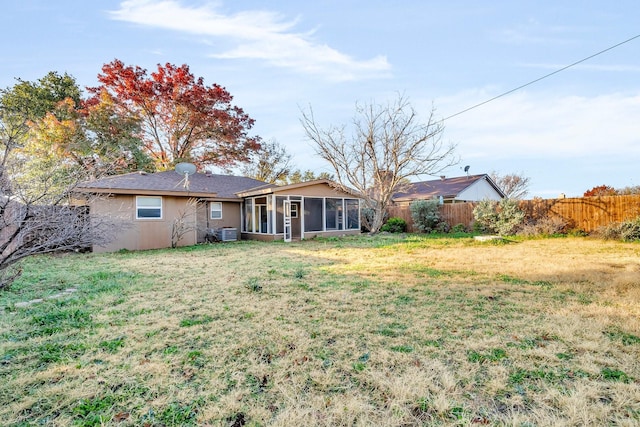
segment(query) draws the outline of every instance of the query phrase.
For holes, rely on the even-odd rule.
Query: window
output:
[[[290,213],[291,218],[298,218],[298,206],[300,206],[296,203],[291,203],[290,207],[291,209]]]
[[[267,208],[266,204],[260,204],[254,203],[254,218],[259,222],[251,225],[250,232],[264,233],[268,233],[268,219]]]
[[[325,201],[326,230],[338,230],[342,229],[342,199],[337,199],[327,198]]]
[[[323,210],[324,200],[320,198],[305,198],[304,203],[304,232],[319,231],[323,231]]]
[[[244,214],[244,231],[249,232],[253,232],[253,214],[252,216],[253,208],[253,199],[246,199],[244,203],[244,209],[245,207]]]
[[[359,200],[355,199],[345,199],[347,218],[347,229],[360,229],[360,217],[359,204]]]
[[[162,197],[136,196],[136,219],[162,219]]]
[[[210,205],[210,219],[222,219],[222,203],[220,202],[211,202]]]
[[[286,197],[276,196],[276,233],[284,233],[284,200],[286,200]]]

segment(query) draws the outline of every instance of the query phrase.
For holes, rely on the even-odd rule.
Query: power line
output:
[[[474,105],[447,117],[439,122],[443,122],[449,119],[479,107],[502,97],[547,78],[595,57],[620,46],[640,37],[640,34],[637,35],[589,56],[552,72],[501,94],[482,102]]]

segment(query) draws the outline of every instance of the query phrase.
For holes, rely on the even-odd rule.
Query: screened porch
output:
[[[297,240],[319,236],[326,236],[348,234],[355,234],[360,232],[360,200],[352,197],[319,197],[315,196],[266,194],[253,197],[245,197],[242,209],[242,227],[243,237],[266,240]]]

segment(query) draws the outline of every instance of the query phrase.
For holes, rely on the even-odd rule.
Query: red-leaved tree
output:
[[[122,116],[139,120],[141,130],[139,137],[146,151],[155,163],[158,170],[170,169],[179,161],[189,161],[201,168],[207,165],[229,167],[248,160],[251,153],[260,148],[259,137],[247,134],[255,122],[242,109],[231,104],[233,98],[226,89],[216,84],[206,87],[202,77],[196,79],[187,65],[177,66],[168,63],[157,67],[157,71],[148,74],[146,70],[138,66],[126,66],[118,59],[102,66],[102,74],[98,74],[99,86],[88,89],[92,96],[87,102],[87,106],[96,105],[107,100],[115,105],[115,111]]]
[[[602,185],[594,187],[593,188],[585,192],[583,196],[585,197],[602,196],[609,196],[616,195],[619,193],[613,187],[605,185]]]

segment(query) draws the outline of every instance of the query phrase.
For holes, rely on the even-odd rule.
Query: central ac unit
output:
[[[217,230],[217,234],[218,240],[223,241],[236,241],[237,239],[237,229],[235,228],[222,228]]]

